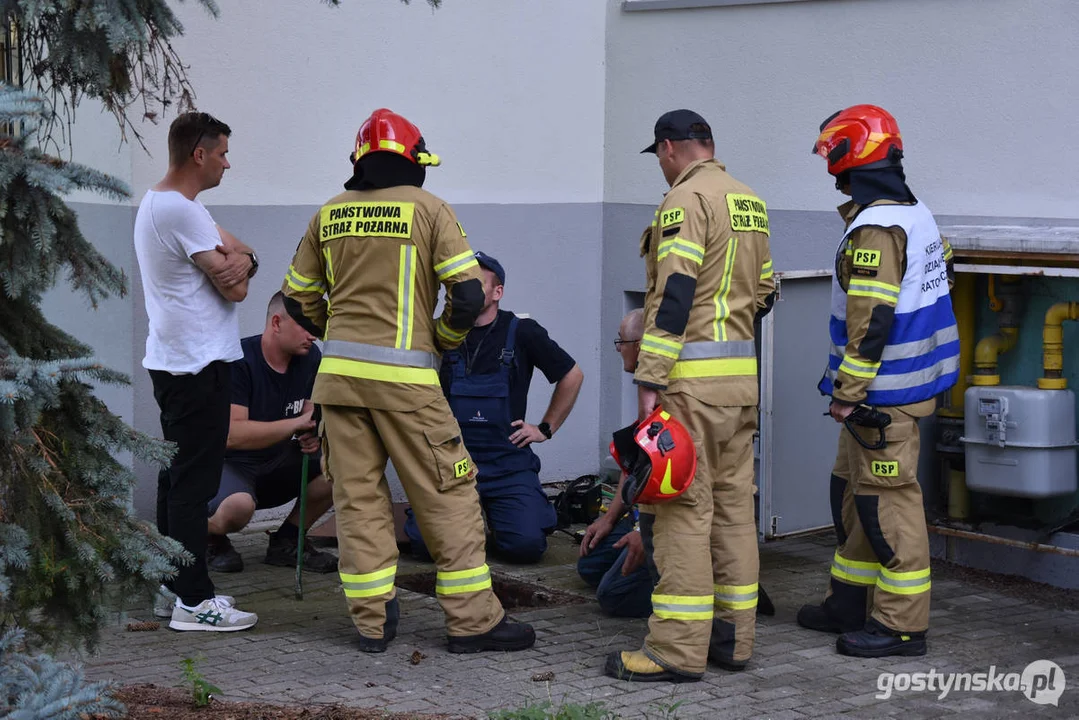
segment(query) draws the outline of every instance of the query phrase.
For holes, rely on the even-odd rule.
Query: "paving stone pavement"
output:
[[[946,571],[934,573],[929,655],[922,658],[854,659],[835,654],[834,638],[797,627],[794,618],[798,607],[823,595],[832,549],[829,533],[777,541],[761,547],[761,581],[777,606],[777,616],[759,618],[755,654],[747,672],[733,674],[711,667],[702,682],[682,685],[629,683],[604,677],[601,666],[608,651],[639,648],[647,622],[606,618],[592,601],[567,606],[512,611],[513,617],[533,623],[539,636],[535,649],[521,653],[452,655],[446,651],[442,612],[433,598],[400,590],[402,621],[399,636],[384,655],[358,653],[337,575],[304,574],[304,601],[294,600],[294,571],[262,564],[266,535],[257,529],[233,537],[248,566],[242,574],[213,574],[219,592],[236,595],[238,607],[259,613],[258,627],[241,633],[177,633],[164,626],[155,632],[125,632],[128,621],[153,619],[145,602],[120,613],[104,634],[97,653],[82,660],[89,677],[124,684],[150,682],[166,686],[179,685],[181,660],[201,657],[201,674],[223,690],[222,699],[357,706],[409,713],[437,712],[482,719],[491,711],[543,701],[584,703],[599,701],[626,718],[762,718],[901,717],[905,720],[946,717],[1079,717],[1079,614],[950,577]],[[1018,691],[929,693],[905,690],[901,674],[890,697],[882,699],[877,677],[882,673],[985,673],[1021,673],[1030,662],[1050,659],[1061,667],[1070,683],[1056,706],[1035,704]],[[568,536],[556,532],[544,564],[528,568],[490,562],[493,569],[588,597],[590,591],[575,573],[576,547]],[[402,557],[398,575],[433,569]],[[416,650],[427,656],[414,666],[409,659]],[[539,673],[554,673],[551,681],[532,681]]]

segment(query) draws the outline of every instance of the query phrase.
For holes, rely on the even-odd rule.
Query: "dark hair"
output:
[[[701,123],[692,123],[689,127],[691,140],[700,145],[707,148],[714,148],[714,143],[711,133],[711,129],[707,124]]]
[[[274,314],[285,314],[285,305],[283,292],[279,290],[272,295],[268,303],[267,312],[267,320]]]
[[[168,143],[170,164],[174,166],[182,165],[188,159],[203,140],[211,140],[216,142],[220,136],[230,137],[231,133],[229,126],[206,112],[189,112],[179,115],[172,123],[169,130]]]

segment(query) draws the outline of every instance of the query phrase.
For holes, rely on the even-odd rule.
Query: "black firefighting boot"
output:
[[[843,633],[837,640],[837,649],[840,654],[857,657],[872,658],[891,656],[923,656],[927,653],[926,632],[900,633],[887,628],[872,617],[861,631]]]
[[[759,615],[770,616],[775,616],[775,607],[769,596],[762,585],[758,584],[758,600],[756,608],[756,613]]]
[[[668,682],[677,683],[696,682],[700,680],[703,674],[690,674],[664,668],[653,661],[641,650],[616,652],[608,655],[604,670],[605,674],[614,678],[634,682]]]
[[[491,630],[483,634],[468,636],[448,636],[448,650],[452,653],[475,653],[494,650],[503,651],[516,651],[528,649],[534,645],[536,637],[535,632],[531,625],[511,620],[506,616]]]
[[[386,618],[383,628],[383,638],[369,638],[361,634],[359,636],[359,648],[362,652],[371,653],[382,653],[387,649],[389,642],[395,639],[400,615],[398,600],[396,596],[385,603]]]
[[[718,619],[713,619],[708,651],[708,661],[729,672],[738,672],[746,669],[749,660],[734,660],[733,655],[735,644],[735,627],[733,623]]]
[[[821,605],[804,605],[797,614],[797,622],[800,626],[820,632],[835,633],[857,632],[865,626],[867,590],[863,587],[858,587],[839,582],[832,578],[831,583],[832,592]]]

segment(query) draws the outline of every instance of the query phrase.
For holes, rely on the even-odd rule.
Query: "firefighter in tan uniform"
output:
[[[427,165],[438,165],[438,157],[427,152],[418,129],[401,116],[382,108],[366,119],[357,136],[353,174],[343,193],[333,198],[314,216],[290,266],[283,288],[289,313],[325,342],[312,400],[323,407],[322,444],[327,476],[333,481],[340,556],[339,573],[363,652],[383,652],[396,633],[399,612],[394,586],[398,556],[393,525],[390,490],[383,473],[391,458],[413,509],[422,524],[437,567],[436,594],[446,614],[451,653],[531,648],[536,636],[530,626],[509,621],[494,593],[485,557],[483,524],[475,484],[476,472],[438,382],[439,351],[457,347],[481,310],[484,298],[479,267],[451,207],[422,188]],[[445,310],[433,319],[440,283],[446,290]]]
[[[832,563],[829,590],[822,605],[806,605],[797,613],[800,626],[840,634],[836,648],[843,654],[866,657],[925,655],[930,604],[930,558],[922,497],[916,474],[920,441],[917,420],[935,411],[936,397],[957,382],[959,347],[957,327],[950,300],[950,251],[928,209],[909,191],[901,164],[902,144],[896,120],[879,106],[857,105],[835,114],[823,123],[813,152],[826,158],[837,187],[853,199],[839,208],[847,228],[836,254],[830,325],[831,352],[819,390],[831,398],[830,415],[843,425],[831,481],[831,503],[838,544]]]
[[[753,191],[730,176],[715,158],[710,126],[692,110],[677,110],[664,114],[654,126],[655,142],[642,152],[655,153],[670,188],[641,244],[647,272],[644,329],[634,381],[638,386],[640,421],[651,414],[657,403],[688,428],[696,447],[697,467],[694,481],[685,493],[668,502],[654,504],[654,557],[661,578],[652,595],[653,611],[642,650],[610,654],[605,669],[608,675],[634,681],[691,681],[701,679],[709,660],[728,670],[744,670],[753,650],[759,562],[754,510],[754,475],[752,438],[757,425],[758,382],[754,334],[754,318],[768,311],[775,296],[766,206]]]

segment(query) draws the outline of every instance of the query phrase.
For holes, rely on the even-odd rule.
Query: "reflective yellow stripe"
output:
[[[774,276],[773,264],[771,260],[767,260],[762,266],[762,269],[760,275],[760,280],[765,280]]]
[[[869,586],[876,584],[880,570],[880,566],[878,562],[855,561],[844,558],[836,551],[833,558],[831,569],[831,575],[836,578],[849,584]]]
[[[897,304],[899,299],[900,287],[886,283],[870,280],[852,279],[849,284],[847,292],[848,296],[852,296],[869,297],[882,300],[892,305]]]
[[[387,568],[370,573],[358,574],[339,573],[344,591],[346,597],[371,597],[388,593],[394,588],[397,565],[395,564]]]
[[[435,325],[436,334],[451,343],[460,343],[464,339],[468,332],[467,330],[459,332],[454,330],[447,325],[441,317]]]
[[[890,294],[898,295],[901,289],[900,286],[873,280],[853,279],[849,282],[852,287],[856,286],[868,289],[878,289]]]
[[[724,270],[719,289],[714,297],[716,309],[716,318],[714,324],[714,340],[728,340],[725,323],[730,314],[729,306],[727,300],[731,287],[738,240],[733,236],[729,239],[724,266]]]
[[[641,341],[641,351],[655,354],[677,360],[684,344],[680,342],[645,333]]]
[[[439,385],[438,372],[430,368],[418,368],[387,365],[362,361],[331,357],[323,357],[318,370],[318,374],[330,374],[342,376],[388,382],[395,382],[425,385]]]
[[[466,269],[478,266],[478,262],[475,259],[474,252],[469,250],[435,265],[434,269],[440,281],[444,280]]]
[[[330,247],[327,245],[323,247],[323,253],[326,264],[326,277],[329,287],[332,287],[335,281]]]
[[[401,245],[399,267],[399,280],[397,302],[397,331],[394,345],[399,349],[411,349],[414,322],[412,317],[413,311],[415,280],[415,264],[416,250],[414,245]]]
[[[862,378],[873,379],[877,376],[881,363],[879,362],[869,362],[848,356],[844,356],[839,368],[839,370],[853,376]]]
[[[685,596],[652,594],[651,599],[654,613],[658,618],[681,620],[704,620],[711,621],[714,616],[713,597],[709,595],[701,596]]]
[[[757,358],[716,358],[714,359],[692,360],[679,361],[674,364],[669,375],[669,380],[692,378],[738,376],[757,376]]]
[[[876,582],[878,589],[894,594],[911,595],[924,593],[930,591],[930,569],[906,572],[895,572],[882,567]]]
[[[721,608],[731,610],[743,610],[755,608],[758,602],[758,583],[741,586],[733,586],[715,585],[714,604]]]
[[[392,150],[402,154],[406,154],[407,150],[405,146],[392,140],[379,140],[379,149]],[[356,160],[371,151],[369,142],[360,146],[355,155]]]
[[[657,262],[661,262],[668,254],[671,254],[688,259],[699,265],[703,264],[704,255],[705,251],[703,247],[697,244],[680,237],[676,237],[669,240],[662,241],[657,248]]]
[[[489,567],[485,564],[480,567],[458,571],[439,571],[436,575],[436,594],[441,595],[459,594],[492,588]]]
[[[657,227],[658,225],[659,212],[658,208],[654,213],[654,218],[651,224],[652,227]]]
[[[286,281],[289,287],[298,292],[314,292],[320,294],[325,293],[326,289],[325,284],[319,279],[308,278],[296,271],[294,267],[290,265],[286,275]]]

